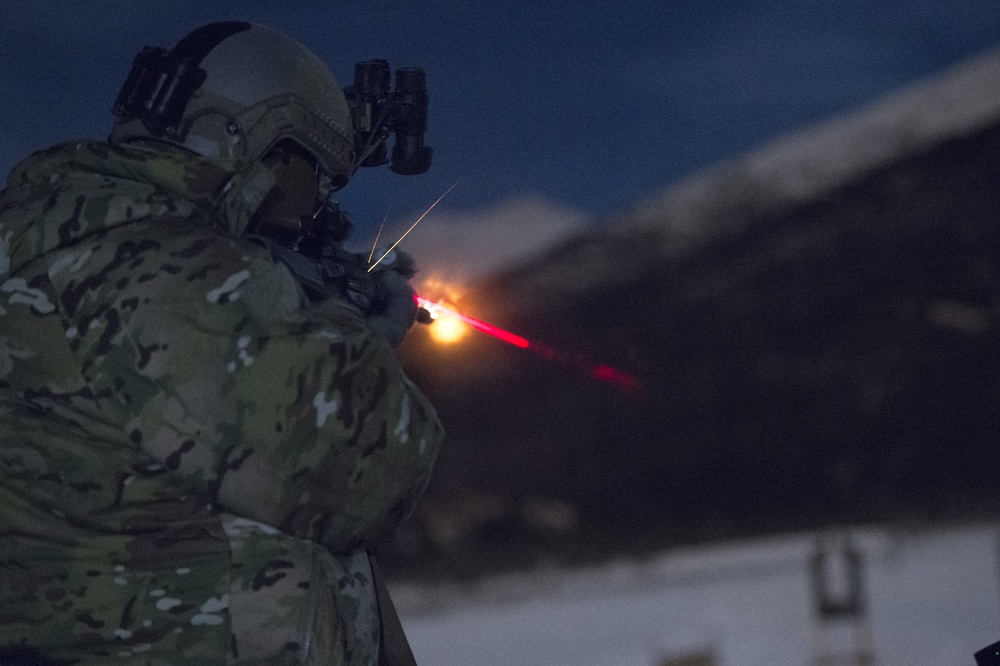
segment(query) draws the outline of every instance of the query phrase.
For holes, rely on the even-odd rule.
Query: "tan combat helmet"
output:
[[[309,153],[334,190],[344,186],[353,173],[354,137],[351,114],[344,94],[328,67],[301,43],[275,30],[246,22],[218,22],[199,27],[178,42],[171,50],[146,47],[135,57],[131,70],[114,104],[115,121],[109,140],[119,144],[143,138],[162,141],[183,147],[205,157],[262,159],[279,143],[291,141]]]

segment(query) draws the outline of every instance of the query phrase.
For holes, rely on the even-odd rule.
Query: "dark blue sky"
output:
[[[286,31],[320,53],[345,85],[357,60],[383,56],[394,66],[425,66],[431,95],[430,143],[437,151],[431,172],[422,177],[398,177],[385,169],[363,170],[342,197],[363,228],[390,206],[401,216],[430,203],[456,181],[462,181],[442,205],[457,210],[486,207],[506,197],[531,191],[594,215],[606,214],[694,170],[750,149],[782,133],[855,107],[1000,42],[1000,4],[995,0],[581,0],[577,2],[405,0],[164,2],[92,0],[85,3],[0,1],[1,172],[5,172],[23,155],[61,140],[106,137],[111,102],[135,52],[144,45],[170,46],[191,28],[208,21],[235,18],[261,22]]]

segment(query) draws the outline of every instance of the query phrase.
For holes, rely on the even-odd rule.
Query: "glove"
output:
[[[392,269],[376,270],[371,275],[380,298],[368,320],[372,328],[394,348],[398,348],[415,321],[417,311],[417,305],[414,291],[405,277]]]

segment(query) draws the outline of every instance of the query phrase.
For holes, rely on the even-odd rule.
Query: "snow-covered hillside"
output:
[[[860,623],[818,623],[810,564],[815,551],[817,534],[807,534],[675,551],[644,561],[621,561],[598,568],[511,575],[462,586],[395,585],[392,589],[419,663],[440,666],[531,666],[657,666],[680,664],[723,666],[800,666],[813,663],[820,652],[844,654],[856,648],[870,650],[879,666],[969,666],[975,651],[1000,638],[1000,592],[997,525],[980,525],[918,533],[865,529],[854,534],[862,557],[864,617]]]

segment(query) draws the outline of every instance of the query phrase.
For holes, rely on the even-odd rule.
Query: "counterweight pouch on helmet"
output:
[[[130,71],[116,99],[112,111],[118,118],[132,118],[140,120],[151,136],[183,141],[187,130],[183,117],[195,91],[204,84],[208,74],[200,66],[206,55],[222,41],[238,33],[250,30],[252,24],[235,21],[224,21],[206,25],[193,31],[169,51],[163,48],[145,47],[135,57]]]
[[[207,75],[194,58],[174,56],[164,48],[145,47],[135,56],[131,70],[114,103],[113,112],[116,116],[130,116],[140,120],[153,137],[167,135],[173,138],[182,138],[183,130],[181,123],[184,113],[193,93],[203,84]]]

